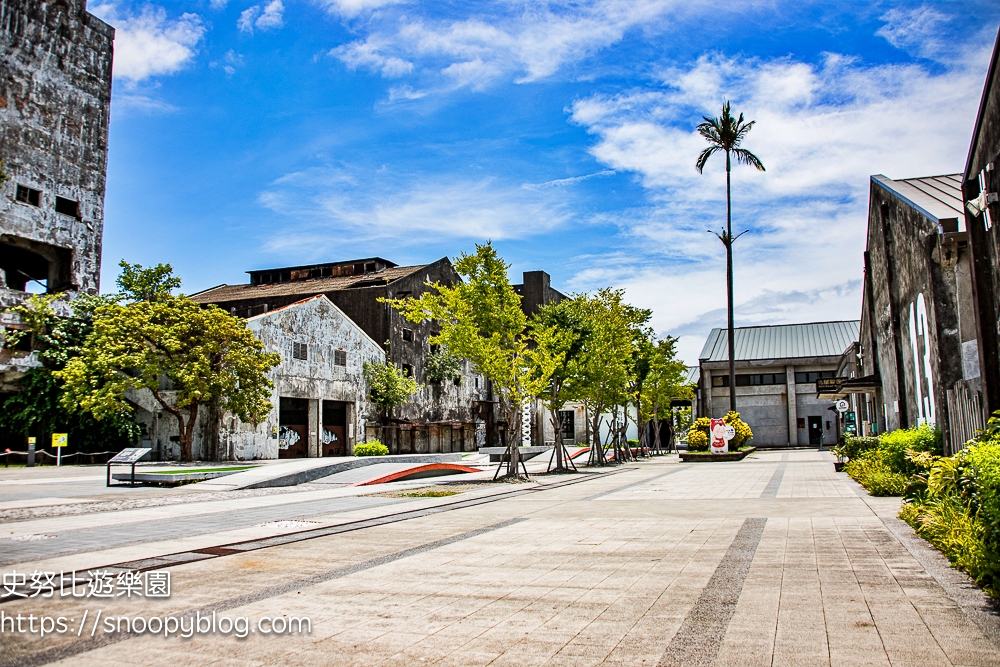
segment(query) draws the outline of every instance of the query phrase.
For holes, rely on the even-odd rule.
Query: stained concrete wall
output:
[[[363,439],[366,426],[375,409],[367,400],[367,387],[362,374],[364,363],[384,363],[384,351],[325,297],[321,296],[310,300],[248,319],[247,326],[263,344],[266,351],[279,353],[282,361],[267,374],[274,385],[270,398],[273,408],[261,425],[246,424],[231,414],[213,414],[207,405],[200,409],[193,446],[194,458],[201,460],[249,460],[278,458],[279,406],[281,397],[309,399],[317,402],[325,400],[348,403],[347,454],[351,453],[360,435]],[[146,445],[164,454],[161,458],[177,458],[180,450],[173,440],[180,433],[176,417],[164,412],[148,390],[129,393],[128,398],[136,407],[136,420],[140,425]],[[317,412],[310,434],[310,456],[319,455],[319,416]],[[307,360],[293,359],[293,343],[308,344]],[[346,366],[333,363],[336,350],[346,351]]]
[[[44,255],[63,252],[69,263],[58,271],[50,265],[49,290],[98,292],[111,89],[113,29],[86,11],[84,0],[45,2],[37,0],[0,0],[0,155],[10,179],[0,186],[0,241]],[[15,200],[18,184],[42,192],[38,207]],[[77,217],[54,211],[56,195],[79,203]],[[23,300],[21,292],[0,287],[0,306]]]
[[[881,406],[874,407],[884,415],[884,429],[891,430],[932,422],[940,427],[945,436],[945,446],[950,447],[947,392],[977,370],[964,364],[963,355],[976,346],[967,236],[964,230],[944,230],[937,220],[932,220],[883,184],[883,177],[873,177],[871,181],[866,265],[872,289],[863,314],[862,340],[867,342],[868,350],[863,349],[863,375],[873,374],[877,365],[881,380]]]

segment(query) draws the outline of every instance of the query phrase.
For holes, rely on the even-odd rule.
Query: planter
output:
[[[681,452],[680,457],[683,462],[706,462],[739,461],[755,451],[757,447],[750,447],[744,450],[725,454],[714,454],[710,452]]]
[[[847,462],[841,461],[836,461],[838,462],[834,462],[835,471],[838,472],[842,472],[843,468],[846,463]]]

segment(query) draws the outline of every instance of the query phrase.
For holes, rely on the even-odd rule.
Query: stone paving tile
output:
[[[518,516],[526,521],[295,591],[250,603],[226,612],[251,617],[286,614],[312,617],[314,631],[308,636],[229,638],[212,636],[186,641],[150,637],[128,640],[67,658],[68,665],[136,664],[171,667],[187,665],[455,665],[656,665],[696,604],[748,515],[768,518],[714,665],[1000,665],[1000,647],[989,640],[833,469],[826,454],[804,451],[762,452],[739,464],[680,464],[653,459],[593,481],[404,522],[175,567],[175,596],[165,604],[113,601],[106,613],[175,613],[417,546]],[[17,645],[24,650],[71,645],[75,638],[46,638]],[[0,611],[27,613],[47,608],[43,602],[32,600],[0,606]],[[774,499],[759,499],[784,457],[785,469]],[[82,613],[88,602],[59,600],[59,611]],[[0,666],[8,663],[11,647],[0,645]]]

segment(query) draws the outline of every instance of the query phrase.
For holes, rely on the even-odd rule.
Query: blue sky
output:
[[[725,222],[724,161],[713,157],[702,176],[692,166],[704,141],[693,132],[702,115],[717,115],[725,98],[758,122],[745,143],[768,167],[763,174],[743,168],[734,172],[734,225],[752,230],[736,246],[737,326],[858,318],[869,175],[903,178],[962,171],[1000,12],[995,2],[713,2],[670,0],[463,3],[374,0],[208,0],[151,3],[90,1],[89,9],[117,28],[102,282],[110,290],[121,258],[146,265],[169,261],[191,292],[222,283],[242,283],[251,269],[379,255],[400,264],[423,263],[469,250],[491,238],[511,265],[513,280],[526,270],[545,269],[564,293],[620,286],[634,304],[653,309],[656,330],[680,337],[683,357],[693,364],[710,328],[725,325],[725,249],[707,230]]]

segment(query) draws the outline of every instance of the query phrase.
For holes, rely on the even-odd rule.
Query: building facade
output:
[[[947,449],[972,437],[974,428],[982,424],[960,416],[976,403],[981,390],[978,344],[967,230],[964,218],[960,174],[895,180],[877,174],[871,180],[859,356],[859,377],[877,380],[853,391],[860,433],[869,434],[929,423],[941,427]]]
[[[736,404],[742,418],[754,431],[753,444],[757,446],[802,446],[835,444],[839,436],[837,416],[830,401],[818,398],[817,380],[835,377],[843,351],[857,339],[860,321],[837,321],[815,323],[735,328]],[[722,418],[729,409],[728,348],[727,329],[717,328],[712,330],[700,355],[700,376],[698,389],[697,416]]]
[[[963,212],[967,234],[975,309],[982,404],[982,413],[988,415],[1000,409],[1000,325],[997,319],[1000,307],[1000,252],[997,245],[1000,240],[997,224],[1000,220],[1000,174],[998,170],[1000,166],[1000,34],[994,48],[978,113],[962,181],[962,198],[965,204]]]
[[[354,446],[370,421],[377,417],[367,398],[367,388],[362,372],[364,363],[384,363],[384,350],[327,298],[321,294],[247,319],[247,326],[263,344],[265,351],[279,353],[282,361],[267,374],[273,385],[270,399],[273,407],[264,421],[257,425],[243,423],[234,415],[213,413],[209,407],[200,411],[193,448],[194,459],[204,460],[248,460],[352,455]],[[148,390],[130,392],[129,398],[135,406],[135,417],[143,434],[144,446],[154,449],[154,458],[164,460],[179,458],[177,419],[164,411]]]
[[[35,0],[0,0],[0,154],[6,178],[0,187],[0,306],[22,302],[25,292],[98,292],[101,252],[111,90],[113,28],[87,12],[85,0],[42,2]]]

